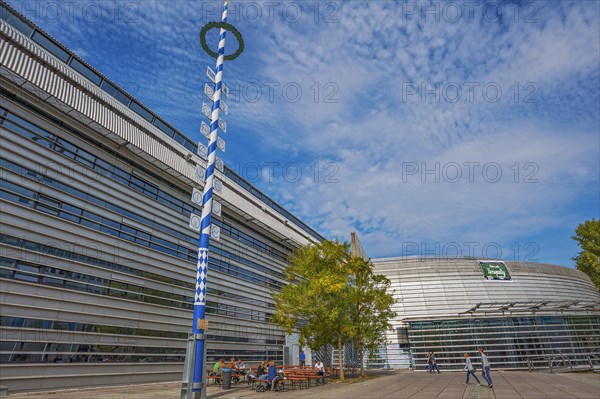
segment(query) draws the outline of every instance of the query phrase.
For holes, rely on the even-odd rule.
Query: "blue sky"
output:
[[[232,2],[229,20],[244,36],[245,51],[237,60],[225,63],[224,79],[231,89],[224,162],[327,237],[348,240],[351,229],[357,231],[370,257],[427,254],[469,255],[570,265],[579,248],[570,238],[579,222],[600,216],[600,14],[598,2],[395,2],[389,1],[301,2]],[[187,135],[198,141],[206,66],[215,63],[200,47],[198,32],[206,22],[220,20],[221,3],[188,1],[58,2],[8,2]],[[226,53],[232,53],[238,45],[232,35],[227,36]],[[209,32],[209,44],[216,50],[217,30]]]

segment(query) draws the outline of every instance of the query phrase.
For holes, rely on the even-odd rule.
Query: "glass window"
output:
[[[19,238],[5,235],[1,235],[2,239],[1,237],[0,243],[1,242],[8,245],[16,246],[20,246],[23,241]]]
[[[150,122],[152,122],[153,116],[149,111],[145,109],[142,105],[135,101],[131,101],[130,108],[139,115],[143,118]]]
[[[102,82],[102,78],[96,73],[77,59],[73,58],[70,63],[71,67],[88,79],[94,83],[99,86]]]
[[[150,240],[151,235],[144,232],[138,230],[137,234],[137,238],[138,237],[145,240]]]
[[[112,171],[115,169],[114,166],[107,162],[99,158],[96,158],[96,169],[100,168],[105,170],[108,171]]]
[[[174,136],[175,141],[183,145],[185,144],[187,140],[180,134],[178,133],[177,132]]]
[[[77,193],[78,195],[78,197],[87,199],[90,202],[98,205],[102,207],[106,207],[107,205],[105,201],[100,199],[97,197],[90,195],[82,195],[82,193]]]
[[[82,211],[80,208],[64,203],[63,203],[61,208],[63,209],[61,210],[67,211],[74,214],[79,215],[80,215]]]
[[[38,276],[36,275],[27,274],[23,273],[16,272],[14,278],[19,280],[31,282],[37,282]],[[26,267],[18,267],[18,269],[20,269],[30,271],[37,273],[38,269],[33,267],[27,267],[24,265],[22,265]]]
[[[8,120],[4,122],[4,126],[5,126],[11,130],[18,133],[21,137],[25,137],[29,139],[37,138],[38,136],[24,129],[20,126]]]
[[[162,131],[171,137],[172,137],[176,134],[175,133],[174,129],[168,126],[161,120],[157,118],[158,119],[155,119],[153,124],[159,128]]]
[[[79,217],[63,211],[61,211],[59,215],[62,218],[76,223],[80,223],[81,220],[80,217]]]
[[[192,152],[196,153],[196,145],[188,140],[186,139],[183,145],[184,145],[184,147]]]
[[[11,278],[12,276],[13,270],[9,269],[0,268],[0,278]]]
[[[28,203],[29,201],[17,195],[8,192],[3,190],[0,190],[0,198],[10,201],[15,202],[21,202]]]
[[[14,267],[15,263],[15,260],[13,259],[1,257],[0,260],[0,266],[10,267],[10,268]]]
[[[10,114],[7,118],[11,121],[18,124],[18,125],[11,123],[6,123],[7,126],[14,126],[15,128],[20,130],[24,128],[50,140],[56,139],[56,136],[49,132],[43,129],[41,129],[35,125],[24,119],[20,118],[14,114]]]
[[[90,219],[100,222],[104,221],[102,220],[104,219],[100,216],[95,214],[88,211],[84,211],[83,214],[84,217]]]
[[[67,288],[82,291],[87,291],[87,285],[85,284],[80,283],[71,281],[65,281],[65,288]]]
[[[146,191],[154,195],[152,196],[155,198],[156,198],[158,194],[159,190],[156,186],[154,186],[149,183],[145,183],[145,187]]]
[[[60,208],[60,201],[46,195],[40,194],[38,198],[39,202],[49,205],[56,208]]]
[[[94,165],[93,162],[90,161],[84,157],[83,157],[80,155],[78,155],[76,159],[79,162],[91,168],[93,168]]]
[[[77,149],[74,145],[60,138],[57,138],[56,142],[59,144],[55,144],[54,149],[58,152],[62,153],[66,151],[67,151],[73,154],[76,153]]]
[[[35,31],[32,37],[33,40],[49,51],[56,56],[61,60],[66,63],[69,58],[69,53],[63,49],[49,38],[39,31]]]
[[[107,81],[103,81],[100,87],[110,95],[125,105],[128,106],[130,102],[130,98],[119,89]]]
[[[59,212],[58,209],[53,207],[47,206],[43,204],[38,203],[36,206],[36,210],[37,209],[40,211],[53,215],[58,216]]]
[[[52,278],[53,277],[44,276],[42,279],[42,283],[45,284],[49,285],[60,286],[60,287],[64,286],[64,280],[60,279]]]
[[[119,229],[121,225],[121,224],[115,221],[107,219],[108,218],[103,218],[103,223],[114,228]]]
[[[101,225],[100,227],[100,231],[104,233],[116,236],[120,235],[119,234],[117,230],[107,226]]]
[[[135,235],[137,231],[137,230],[127,225],[123,224],[121,226],[121,230],[124,232],[129,233]]]
[[[119,237],[132,242],[135,240],[134,236],[121,232],[119,233]]]
[[[97,223],[90,221],[86,219],[82,219],[81,222],[82,225],[88,227],[99,230],[98,229],[100,228],[100,225]]]
[[[29,37],[33,31],[33,28],[19,18],[6,8],[4,5],[0,4],[0,18],[5,21],[26,36]]]
[[[87,160],[91,162],[95,162],[96,158],[94,155],[80,148],[77,151],[78,158],[82,158]]]

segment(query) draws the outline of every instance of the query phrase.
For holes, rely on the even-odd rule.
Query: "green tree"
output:
[[[297,329],[302,343],[306,343],[313,349],[324,347],[329,344],[337,345],[339,353],[343,353],[343,345],[351,336],[353,330],[350,306],[351,290],[348,263],[350,259],[349,244],[333,241],[325,241],[321,243],[300,247],[294,252],[284,273],[290,284],[286,285],[275,297],[276,309],[273,321],[285,328],[288,334]],[[342,356],[339,357],[340,380],[344,380]]]
[[[390,320],[397,315],[390,309],[394,302],[393,296],[388,292],[391,281],[382,275],[374,274],[372,262],[354,256],[348,264],[353,277],[352,292],[352,314],[353,328],[352,335],[354,344],[359,353],[360,365],[360,376],[364,378],[364,371],[363,362],[366,351],[373,357],[377,353],[379,346],[385,343],[385,332],[391,328]]]
[[[599,291],[600,289],[600,220],[591,219],[579,225],[575,232],[576,234],[572,238],[577,241],[581,249],[578,255],[572,259],[576,262],[577,269],[588,275]]]

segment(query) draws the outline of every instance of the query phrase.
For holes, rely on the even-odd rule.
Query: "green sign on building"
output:
[[[480,266],[482,270],[484,278],[487,280],[510,281],[512,280],[511,276],[505,263],[501,261],[479,261]]]

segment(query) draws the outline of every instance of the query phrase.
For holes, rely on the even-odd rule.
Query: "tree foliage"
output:
[[[350,335],[351,329],[351,319],[348,312],[349,282],[349,275],[347,271],[347,263],[349,259],[349,246],[335,241],[325,241],[319,244],[304,246],[297,249],[292,256],[289,265],[284,272],[287,279],[290,283],[284,287],[280,293],[275,296],[276,309],[273,321],[285,328],[288,334],[298,329],[301,341],[316,350],[329,344],[337,344],[339,349]],[[340,379],[343,379],[343,367],[340,367]]]
[[[353,326],[352,339],[359,353],[360,365],[360,376],[364,376],[363,360],[366,351],[372,358],[377,353],[379,346],[385,343],[385,332],[392,327],[389,321],[397,314],[391,310],[394,301],[393,296],[389,293],[390,281],[385,276],[374,274],[372,263],[361,258],[353,258],[349,264],[353,278],[352,303],[353,307],[352,312]]]
[[[389,309],[394,299],[384,291],[389,287],[389,280],[382,276],[374,275],[371,263],[351,256],[349,244],[335,241],[325,241],[321,243],[299,247],[292,256],[289,265],[284,272],[286,279],[290,282],[275,296],[276,308],[273,321],[285,328],[288,334],[298,330],[301,344],[307,344],[314,351],[331,344],[337,346],[339,353],[343,353],[343,344],[350,340],[354,341],[362,356],[365,350],[374,350],[382,342],[385,331],[389,326],[388,319],[394,315]],[[342,356],[339,357],[340,380],[344,380]]]
[[[599,291],[600,289],[600,220],[591,219],[579,225],[576,230],[575,234],[572,238],[577,241],[581,249],[578,255],[572,259],[576,262],[577,269],[588,275]]]

